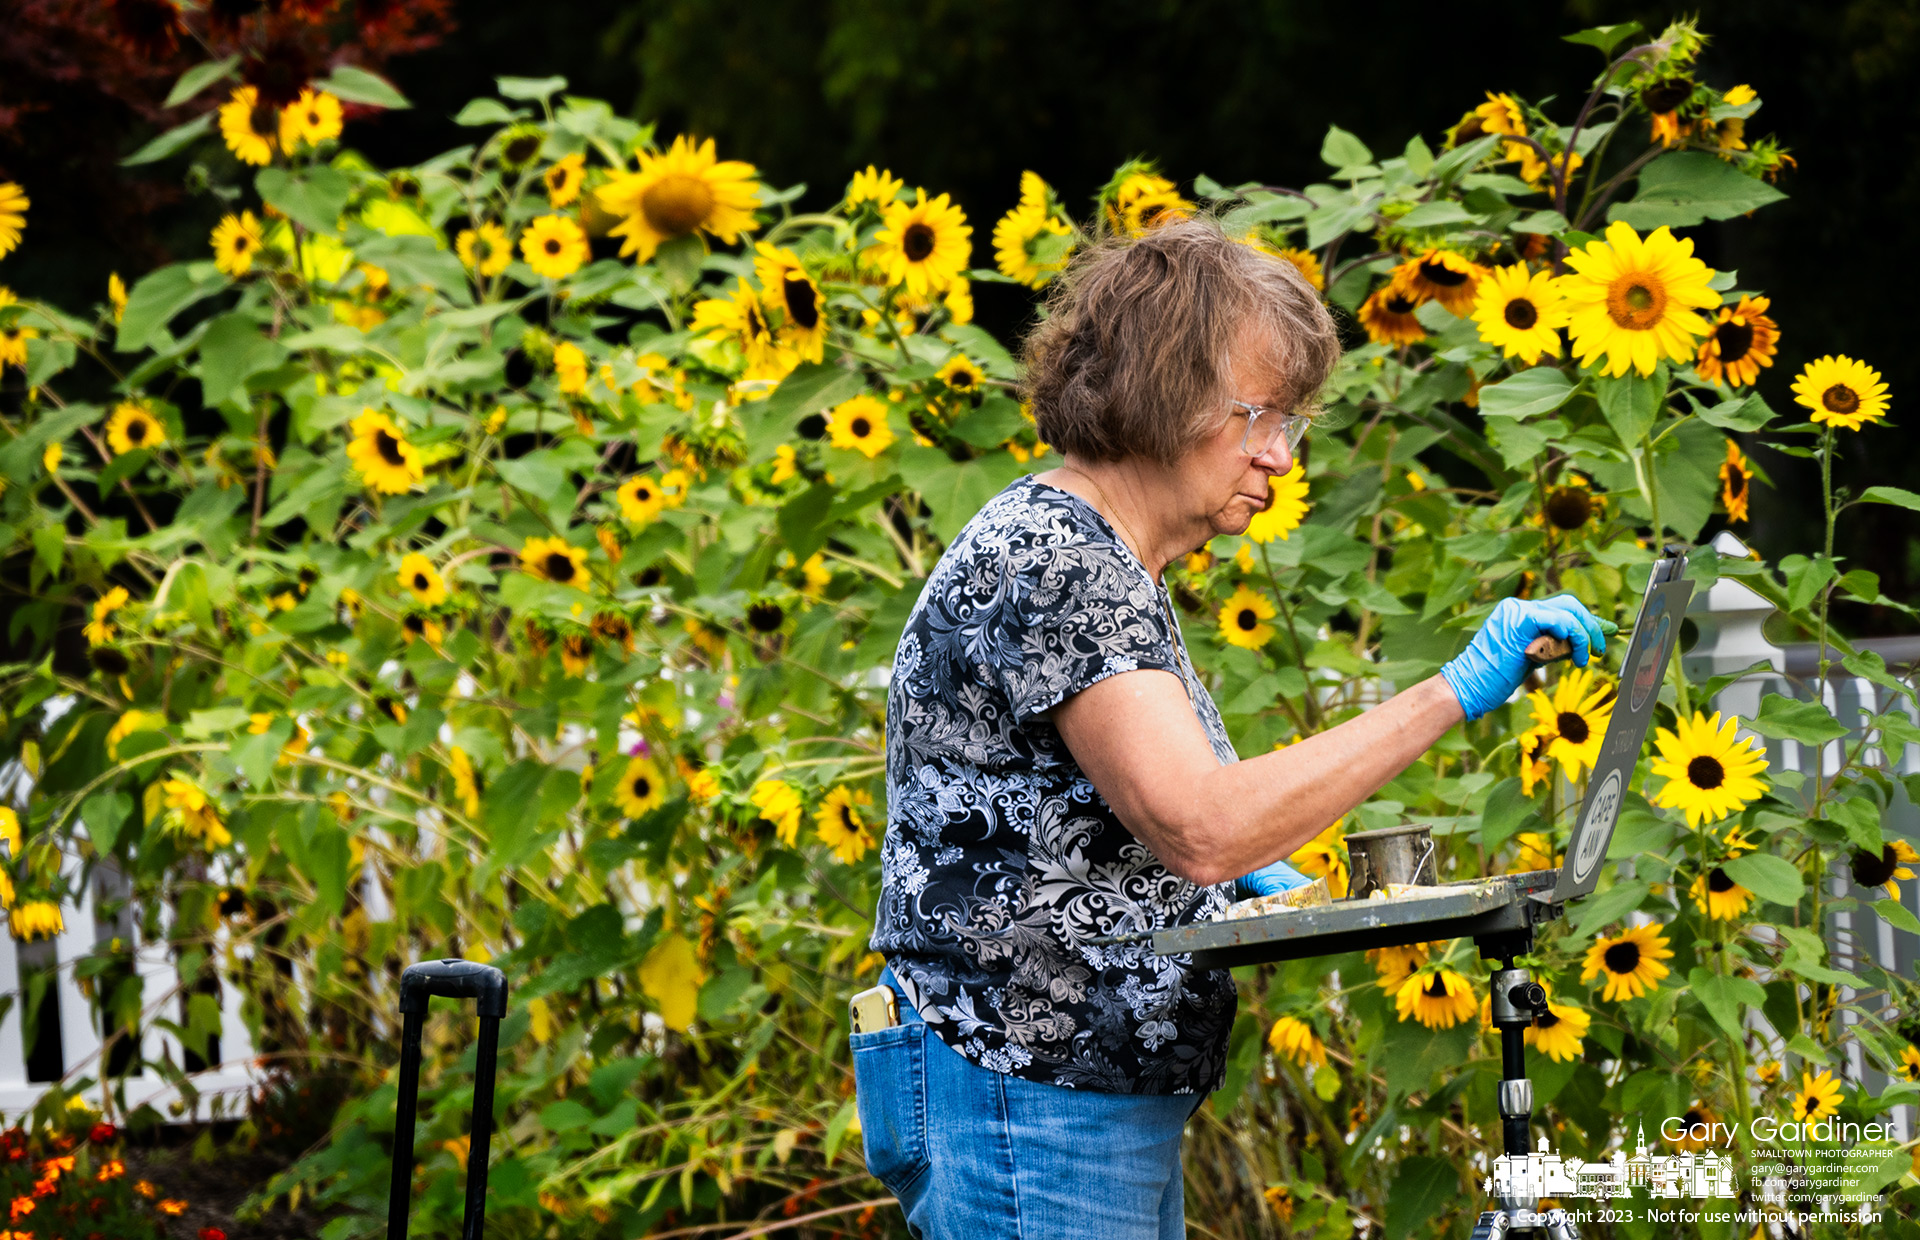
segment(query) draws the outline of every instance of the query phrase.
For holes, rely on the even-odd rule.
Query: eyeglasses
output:
[[[1247,413],[1248,422],[1241,446],[1242,452],[1250,456],[1257,457],[1271,450],[1276,442],[1284,436],[1289,455],[1293,455],[1314,421],[1309,415],[1283,412],[1276,409],[1255,405],[1233,398],[1230,404]]]

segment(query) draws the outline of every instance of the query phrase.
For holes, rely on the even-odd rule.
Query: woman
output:
[[[1221,1079],[1236,997],[1230,975],[1109,938],[1212,917],[1230,902],[1233,878],[1261,868],[1298,878],[1278,863],[1366,798],[1452,727],[1505,701],[1527,675],[1526,644],[1543,632],[1572,641],[1578,663],[1604,644],[1597,623],[1572,599],[1503,603],[1459,660],[1368,713],[1281,751],[1238,762],[1214,704],[1189,662],[1162,575],[1167,564],[1221,534],[1239,534],[1270,501],[1270,480],[1290,470],[1308,406],[1339,356],[1332,320],[1295,268],[1225,236],[1212,221],[1185,219],[1081,255],[1026,345],[1027,382],[1041,437],[1063,451],[1062,467],[1013,482],[963,528],[932,573],[900,639],[888,701],[888,819],[874,947],[890,961],[881,981],[898,996],[898,1025],[851,1037],[868,1168],[897,1194],[915,1235],[945,1238],[1183,1236],[1180,1142],[1185,1119]]]

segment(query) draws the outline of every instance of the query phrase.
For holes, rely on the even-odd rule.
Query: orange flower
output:
[[[108,1182],[125,1174],[125,1163],[119,1159],[109,1159],[99,1169],[95,1177],[101,1182]]]
[[[170,1216],[177,1216],[183,1214],[189,1207],[189,1203],[181,1199],[165,1199],[157,1202],[157,1207],[161,1212]]]
[[[36,1204],[32,1197],[26,1196],[20,1196],[12,1200],[10,1210],[12,1220],[16,1221],[31,1214],[36,1209]]]

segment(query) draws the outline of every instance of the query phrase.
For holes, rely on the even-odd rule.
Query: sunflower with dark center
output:
[[[1570,532],[1583,528],[1594,515],[1595,505],[1592,492],[1581,480],[1581,484],[1557,487],[1549,495],[1544,508],[1547,519],[1556,528]]]
[[[236,277],[244,274],[251,269],[254,259],[264,246],[264,234],[260,222],[251,211],[243,211],[237,215],[230,214],[223,217],[211,234],[210,243],[216,268],[226,275]]]
[[[740,234],[757,228],[753,213],[760,199],[755,167],[739,160],[718,161],[713,140],[697,141],[683,134],[664,153],[640,152],[638,171],[617,175],[596,192],[602,209],[623,219],[609,234],[623,238],[621,256],[633,255],[638,263],[650,260],[662,242],[704,232],[730,245],[737,243]]]
[[[1426,331],[1414,314],[1420,302],[1395,284],[1389,283],[1372,293],[1361,305],[1359,315],[1362,325],[1373,343],[1400,345],[1418,343],[1426,338]]]
[[[537,127],[517,127],[504,134],[499,150],[499,160],[504,167],[514,170],[524,168],[537,157],[544,142],[544,134]]]
[[[1411,1018],[1432,1029],[1451,1028],[1463,1021],[1471,1019],[1477,1007],[1470,984],[1464,976],[1449,968],[1442,966],[1425,973],[1417,973],[1395,992],[1396,1009],[1401,1022]]]
[[[1551,692],[1535,690],[1528,697],[1535,727],[1533,733],[1546,739],[1545,755],[1558,760],[1570,781],[1597,764],[1601,742],[1610,722],[1615,700],[1615,688],[1592,668],[1568,668]]]
[[[1751,465],[1735,441],[1730,438],[1727,442],[1727,459],[1719,468],[1719,477],[1722,484],[1721,501],[1730,522],[1745,522],[1748,518],[1749,491],[1751,480]]]
[[[1581,1056],[1583,1039],[1591,1024],[1591,1015],[1578,1007],[1553,1001],[1550,997],[1547,1011],[1536,1016],[1533,1023],[1525,1029],[1523,1037],[1525,1044],[1559,1062],[1571,1062]]]
[[[152,449],[164,444],[167,438],[164,427],[145,406],[134,402],[123,402],[116,406],[107,424],[106,435],[110,449],[117,455],[140,449]]]
[[[963,354],[956,354],[936,372],[935,377],[954,392],[967,395],[979,393],[985,380],[984,374],[979,367]]]
[[[1822,425],[1858,431],[1867,424],[1884,417],[1890,401],[1888,390],[1879,373],[1864,363],[1845,356],[1828,355],[1809,363],[1795,380],[1793,386],[1795,402],[1811,410],[1811,420]]]
[[[403,725],[407,722],[408,712],[404,703],[397,698],[386,694],[375,696],[374,705],[378,712],[385,715],[394,723]]]
[[[1274,636],[1275,630],[1265,622],[1277,614],[1274,604],[1263,595],[1254,592],[1243,585],[1237,588],[1221,607],[1217,619],[1222,638],[1230,645],[1252,650],[1262,649]]]
[[[1397,267],[1391,277],[1403,292],[1417,302],[1436,300],[1455,315],[1464,317],[1472,311],[1476,299],[1478,282],[1486,274],[1482,267],[1463,255],[1450,251],[1430,249],[1419,256]]]
[[[1651,798],[1653,805],[1683,810],[1689,826],[1697,828],[1704,822],[1718,820],[1742,811],[1747,805],[1765,795],[1768,786],[1759,778],[1769,763],[1753,737],[1736,740],[1740,720],[1730,716],[1724,721],[1716,710],[1710,717],[1695,711],[1691,718],[1677,718],[1675,730],[1656,729],[1655,743],[1660,755],[1650,765],[1650,773],[1669,782]]]
[[[1702,1103],[1697,1102],[1686,1110],[1680,1118],[1682,1137],[1670,1141],[1674,1148],[1681,1151],[1701,1152],[1707,1148],[1710,1142],[1709,1133],[1715,1130],[1720,1121],[1717,1115]]]
[[[1671,972],[1661,961],[1673,957],[1668,941],[1656,926],[1650,924],[1632,928],[1617,936],[1602,937],[1589,947],[1584,960],[1581,981],[1590,981],[1604,974],[1605,986],[1602,998],[1609,1001],[1636,998],[1655,989],[1660,979]]]
[[[590,624],[590,632],[594,637],[618,644],[628,651],[632,651],[634,643],[633,629],[627,617],[618,612],[603,611],[596,613]]]
[[[972,231],[961,208],[944,193],[928,200],[923,190],[916,189],[914,202],[896,201],[883,210],[884,226],[876,235],[869,257],[890,284],[901,285],[910,298],[923,299],[946,290],[966,269],[970,261]]]
[[[1566,322],[1566,306],[1550,271],[1531,272],[1523,261],[1490,270],[1479,280],[1471,314],[1483,341],[1500,348],[1505,356],[1518,358],[1533,366],[1543,354],[1558,357],[1562,351],[1558,331]]]
[[[573,633],[565,636],[561,643],[561,659],[563,670],[570,677],[583,677],[590,668],[594,647],[593,637],[584,633]]]
[[[93,647],[89,652],[89,658],[96,669],[110,676],[120,676],[125,674],[131,669],[131,663],[123,653],[114,647],[106,646]]]
[[[780,342],[793,350],[804,360],[816,362],[822,361],[828,325],[819,288],[793,251],[761,242],[756,248],[755,277],[764,292],[768,308],[778,313],[781,319]]]
[[[561,536],[530,538],[519,553],[522,570],[545,581],[584,588],[588,582],[585,550],[571,545]]]
[[[621,777],[616,796],[623,814],[629,817],[638,817],[664,803],[664,786],[659,772],[652,762],[643,757],[635,756],[628,761]]]
[[[1570,272],[1557,283],[1569,304],[1569,327],[1575,357],[1584,367],[1604,358],[1602,373],[1612,378],[1633,371],[1649,377],[1662,359],[1689,364],[1697,355],[1696,337],[1707,335],[1711,327],[1698,311],[1720,306],[1721,294],[1708,285],[1715,273],[1693,254],[1693,240],[1675,238],[1664,224],[1643,238],[1623,220],[1608,227],[1604,240],[1594,240],[1568,254],[1565,261]]]
[[[218,111],[218,123],[225,145],[243,163],[260,166],[270,163],[278,148],[280,129],[279,105],[267,99],[254,85],[244,85],[234,89],[226,103]]]
[[[1920,860],[1920,854],[1905,839],[1895,839],[1886,843],[1878,854],[1863,849],[1853,852],[1849,864],[1851,874],[1856,885],[1869,888],[1880,887],[1885,889],[1888,897],[1896,901],[1901,899],[1899,880],[1912,880],[1916,872],[1910,867]]]
[[[1772,366],[1777,352],[1778,325],[1765,313],[1770,305],[1769,298],[1743,296],[1735,307],[1722,307],[1707,336],[1701,341],[1695,363],[1695,371],[1709,383],[1724,383],[1737,387],[1756,383],[1761,368]]]
[[[1719,866],[1714,866],[1704,874],[1695,878],[1690,889],[1690,894],[1699,910],[1715,920],[1734,920],[1747,910],[1753,899],[1753,893],[1736,882]]]
[[[765,634],[774,632],[780,628],[785,618],[784,610],[779,604],[770,600],[761,600],[753,603],[746,609],[746,619],[749,625],[754,631]]]
[[[389,415],[368,408],[352,421],[351,428],[355,438],[347,446],[347,454],[370,489],[387,494],[402,494],[424,479],[424,470],[420,453],[405,437]]]

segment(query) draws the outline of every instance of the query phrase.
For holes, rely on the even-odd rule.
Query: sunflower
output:
[[[421,455],[387,414],[367,409],[350,423],[354,438],[347,448],[347,454],[357,467],[366,485],[371,489],[387,494],[402,494],[425,478]]]
[[[551,205],[556,208],[567,206],[577,198],[584,182],[585,155],[577,152],[564,157],[547,168],[543,174],[543,180]]]
[[[1796,402],[1811,410],[1813,422],[1854,430],[1883,417],[1889,403],[1888,388],[1877,371],[1849,357],[1828,355],[1809,363],[1792,384]]]
[[[1697,876],[1690,887],[1690,894],[1699,910],[1715,920],[1734,920],[1747,910],[1753,899],[1753,893],[1730,878],[1720,866],[1714,866],[1704,874]]]
[[[1653,924],[1631,928],[1618,936],[1600,938],[1587,950],[1581,975],[1583,983],[1604,973],[1606,979],[1602,998],[1609,1001],[1636,998],[1655,989],[1659,978],[1667,976],[1670,970],[1659,961],[1673,956],[1667,940]]]
[[[1642,238],[1622,220],[1608,227],[1605,241],[1595,240],[1567,255],[1566,265],[1573,270],[1558,283],[1570,303],[1569,327],[1575,356],[1583,367],[1605,357],[1604,374],[1618,377],[1631,369],[1650,376],[1661,358],[1690,363],[1696,354],[1693,338],[1708,334],[1712,328],[1696,310],[1718,306],[1721,294],[1707,286],[1714,272],[1693,255],[1693,240],[1676,240],[1665,225]]]
[[[1708,1147],[1709,1139],[1705,1134],[1711,1131],[1719,1122],[1718,1116],[1703,1103],[1695,1102],[1678,1118],[1682,1133],[1679,1139],[1669,1141],[1676,1150],[1697,1153],[1704,1151]],[[1697,1132],[1701,1135],[1689,1135]]]
[[[506,270],[512,260],[512,243],[507,233],[498,223],[482,223],[478,229],[463,229],[456,238],[455,249],[461,263],[481,276],[491,278]]]
[[[1536,1016],[1533,1023],[1524,1030],[1524,1042],[1558,1062],[1570,1062],[1580,1057],[1583,1048],[1582,1041],[1591,1023],[1591,1015],[1580,1008],[1549,999],[1546,1013]]]
[[[1545,271],[1530,272],[1524,263],[1489,270],[1479,284],[1472,315],[1482,341],[1500,348],[1506,357],[1517,357],[1530,366],[1536,364],[1543,354],[1560,357],[1561,345],[1558,329],[1567,323],[1567,307],[1552,275]]]
[[[779,310],[783,318],[779,341],[803,360],[819,363],[822,359],[828,324],[823,297],[818,286],[792,250],[761,243],[756,248],[755,276],[762,289],[767,306]]]
[[[1425,942],[1368,950],[1366,956],[1375,969],[1377,982],[1380,988],[1393,994],[1418,972],[1429,959],[1429,947]]]
[[[833,573],[826,565],[822,553],[816,551],[800,565],[801,582],[801,592],[809,597],[820,598],[824,596],[825,589],[831,584]]]
[[[749,795],[749,800],[759,811],[759,816],[773,825],[777,838],[790,848],[796,845],[803,814],[803,803],[799,793],[783,780],[768,779],[756,782]]]
[[[521,235],[520,246],[522,256],[535,272],[548,279],[563,279],[578,270],[590,255],[586,234],[573,219],[557,214],[549,214],[535,218]]]
[[[870,164],[865,170],[854,174],[844,200],[845,206],[850,212],[865,203],[870,202],[883,209],[894,202],[905,187],[904,181],[894,177],[890,171],[880,170]]]
[[[577,678],[584,677],[591,665],[594,643],[591,635],[583,633],[569,633],[563,637],[561,644],[561,660],[563,671],[567,676]]]
[[[685,468],[676,468],[665,471],[660,477],[659,484],[663,499],[667,507],[677,509],[685,504],[689,496],[693,479]]]
[[[1419,256],[1397,266],[1391,276],[1392,281],[1417,302],[1436,300],[1451,313],[1463,317],[1471,313],[1475,303],[1478,284],[1486,273],[1484,268],[1459,253],[1437,249],[1429,249]]]
[[[1553,759],[1548,752],[1549,745],[1558,733],[1557,728],[1548,730],[1536,727],[1527,730],[1519,737],[1519,772],[1523,795],[1531,798],[1535,785],[1551,780]]]
[[[174,812],[173,820],[184,833],[203,842],[211,849],[232,843],[232,836],[226,829],[214,805],[203,790],[184,780],[169,777],[161,786],[165,806]]]
[[[436,606],[447,601],[448,591],[444,579],[428,557],[416,552],[404,556],[399,567],[398,578],[403,587],[409,591],[418,604],[429,607]]]
[[[152,449],[164,444],[167,439],[165,428],[144,405],[133,402],[122,402],[115,406],[106,426],[108,444],[117,456],[138,449]]]
[[[1304,464],[1296,461],[1286,474],[1269,476],[1269,500],[1267,506],[1254,514],[1245,532],[1246,537],[1257,543],[1266,544],[1277,538],[1287,540],[1292,531],[1301,525],[1308,510],[1306,498],[1309,488],[1304,471]]]
[[[1325,877],[1330,896],[1335,899],[1345,899],[1349,889],[1348,859],[1344,849],[1344,836],[1340,822],[1336,821],[1303,846],[1288,858],[1289,863],[1310,877]]]
[[[1823,1070],[1816,1075],[1803,1071],[1801,1091],[1794,1094],[1792,1101],[1792,1116],[1796,1121],[1811,1123],[1837,1114],[1842,1093],[1841,1087],[1830,1071]]]
[[[636,526],[644,526],[656,520],[665,506],[665,500],[656,481],[650,475],[635,475],[621,484],[615,495],[622,514],[628,522]]]
[[[1478,137],[1488,133],[1515,136],[1527,136],[1528,128],[1522,106],[1511,94],[1488,91],[1487,101],[1477,106],[1470,115],[1479,121],[1478,131],[1472,137]]]
[[[1559,760],[1568,779],[1576,779],[1583,769],[1591,769],[1597,762],[1601,743],[1610,721],[1615,697],[1615,687],[1604,682],[1594,669],[1568,668],[1550,693],[1536,690],[1528,696],[1538,734],[1547,738],[1546,758]]]
[[[955,354],[933,376],[953,391],[964,394],[979,393],[986,377],[979,366],[963,354]]]
[[[1751,477],[1751,465],[1734,440],[1729,438],[1726,443],[1728,459],[1719,467],[1719,476],[1722,484],[1721,501],[1731,522],[1747,522]]]
[[[251,268],[255,255],[262,249],[264,241],[261,224],[251,211],[243,211],[238,216],[231,214],[225,215],[210,236],[216,268],[226,275],[236,277],[245,273]]]
[[[467,817],[476,817],[480,809],[481,782],[469,757],[459,746],[452,746],[449,751],[449,770],[454,786],[454,794],[461,802]]]
[[[589,627],[590,634],[597,639],[619,645],[630,654],[634,648],[634,635],[631,623],[627,617],[618,611],[607,610],[598,612],[594,615]]]
[[[1160,222],[1190,214],[1194,205],[1179,194],[1173,182],[1140,165],[1135,165],[1135,170],[1125,175],[1114,189],[1107,211],[1111,228],[1136,237]]]
[[[1719,711],[1709,717],[1695,711],[1691,719],[1676,719],[1676,731],[1657,728],[1655,740],[1661,756],[1651,763],[1650,772],[1669,781],[1651,800],[1654,805],[1682,810],[1690,827],[1698,828],[1704,821],[1716,821],[1737,812],[1767,793],[1767,785],[1759,777],[1769,763],[1753,738],[1735,741],[1739,720],[1730,716],[1722,723]]]
[[[529,538],[519,555],[523,571],[540,579],[558,584],[585,588],[588,580],[586,566],[586,551],[570,544],[561,536]]]
[[[596,191],[600,204],[608,213],[625,218],[609,234],[624,238],[621,255],[634,255],[637,262],[647,262],[663,242],[700,233],[711,235],[730,245],[757,226],[752,212],[760,200],[755,167],[742,161],[717,161],[713,139],[698,144],[681,134],[664,154],[641,153],[638,171],[615,176]]]
[[[410,645],[415,638],[424,638],[429,645],[436,648],[443,644],[445,635],[443,627],[428,614],[417,612],[409,612],[402,619],[401,626],[405,643]]]
[[[248,84],[234,89],[228,101],[219,108],[218,123],[224,142],[240,161],[254,165],[265,165],[270,163],[276,150],[281,128],[278,112],[271,103],[262,100],[256,88]]]
[[[124,587],[114,586],[92,604],[90,623],[84,627],[84,635],[90,645],[103,645],[113,640],[117,631],[109,619],[114,612],[127,605],[131,596]]]
[[[1069,237],[1070,226],[1053,213],[1048,186],[1031,171],[1022,173],[1022,200],[996,223],[993,235],[997,267],[1009,278],[1033,288],[1040,288],[1064,268],[1071,250],[1071,242],[1053,239]]]
[[[11,328],[0,328],[0,372],[10,365],[25,370],[28,359],[28,341],[39,337],[39,330],[16,322]],[[61,446],[58,442],[47,445],[43,460],[50,475],[55,471],[61,455]],[[0,308],[14,303],[16,299],[9,289],[0,288]]]
[[[26,223],[25,215],[32,204],[19,184],[12,182],[0,182],[0,258],[4,257],[19,245]]]
[[[902,286],[909,297],[922,298],[944,291],[969,266],[972,228],[966,223],[964,212],[943,193],[929,201],[923,189],[916,189],[913,203],[898,200],[883,209],[883,227],[876,235],[871,257],[889,283]]]
[[[829,414],[827,429],[831,444],[839,448],[857,450],[871,460],[895,441],[895,437],[888,425],[886,404],[869,394],[860,394],[836,406]]]
[[[1321,1067],[1328,1066],[1326,1047],[1310,1024],[1292,1016],[1282,1016],[1273,1023],[1267,1041],[1274,1054],[1284,1057],[1299,1067],[1304,1068],[1310,1064]]]
[[[1411,344],[1426,339],[1426,331],[1415,316],[1419,302],[1392,282],[1374,291],[1361,305],[1359,315],[1362,325],[1373,342],[1383,344]]]
[[[337,139],[343,131],[343,113],[340,100],[328,92],[317,92],[309,87],[303,89],[296,100],[281,110],[278,127],[279,144],[283,150],[291,151],[302,142],[311,147],[317,147],[323,142]]]
[[[754,370],[776,365],[784,352],[775,337],[760,296],[746,280],[740,279],[730,297],[703,299],[695,304],[688,330],[704,334],[709,340],[730,341],[738,344],[749,369]]]
[[[837,785],[828,794],[815,814],[816,830],[822,842],[829,846],[843,863],[854,864],[874,845],[870,828],[860,810],[873,804],[871,795],[863,790],[856,791]]]
[[[1694,365],[1700,377],[1710,383],[1743,386],[1756,382],[1761,368],[1772,366],[1777,350],[1778,326],[1765,312],[1771,305],[1768,298],[1743,295],[1735,307],[1722,307],[1707,336],[1701,341]]]
[[[1395,1001],[1399,1019],[1405,1022],[1410,1016],[1431,1029],[1451,1028],[1462,1021],[1472,1019],[1477,1009],[1471,985],[1464,976],[1447,967],[1442,966],[1418,971],[1395,991]]]
[[[109,274],[107,293],[113,319],[116,324],[121,323],[128,301],[128,289],[117,271]],[[0,247],[0,256],[4,256],[5,249]]]
[[[1319,258],[1312,251],[1296,247],[1282,247],[1271,251],[1277,257],[1293,265],[1313,288],[1317,292],[1325,292],[1325,278],[1323,268]]]
[[[1883,887],[1888,897],[1897,902],[1902,898],[1898,880],[1915,878],[1915,871],[1909,867],[1920,860],[1920,854],[1905,839],[1894,839],[1885,843],[1879,854],[1857,849],[1850,858],[1850,870],[1855,883],[1863,888]]]
[[[1600,508],[1591,489],[1591,483],[1582,475],[1569,473],[1564,484],[1554,488],[1547,496],[1538,519],[1563,531],[1571,532],[1583,529]]]
[[[1909,1082],[1920,1083],[1920,1047],[1910,1044],[1902,1048],[1901,1057],[1901,1065],[1898,1071],[1901,1078]]]
[[[63,916],[58,905],[47,901],[31,901],[19,905],[8,913],[9,930],[15,938],[25,942],[39,938],[53,938],[63,933],[65,928]]]
[[[1519,847],[1515,860],[1508,872],[1513,873],[1533,872],[1548,869],[1560,864],[1560,860],[1548,835],[1537,832],[1522,832],[1516,837]]]
[[[1261,649],[1274,635],[1274,629],[1264,622],[1277,614],[1274,605],[1262,595],[1255,593],[1243,585],[1237,588],[1221,607],[1217,617],[1221,635],[1228,644],[1252,650]]]
[[[630,757],[620,779],[616,794],[619,805],[624,815],[631,818],[641,816],[664,802],[664,786],[660,773],[651,761],[641,756]]]

